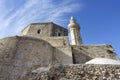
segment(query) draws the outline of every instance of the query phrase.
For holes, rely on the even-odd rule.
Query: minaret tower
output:
[[[68,28],[70,32],[71,37],[72,45],[81,45],[82,43],[82,39],[80,35],[80,28],[79,24],[77,24],[75,19],[72,17],[71,16],[70,23],[68,24]]]

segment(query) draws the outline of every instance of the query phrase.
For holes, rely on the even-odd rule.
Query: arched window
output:
[[[40,34],[41,30],[40,29],[36,32],[39,34]]]

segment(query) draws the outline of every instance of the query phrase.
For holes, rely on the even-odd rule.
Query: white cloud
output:
[[[2,10],[2,14],[0,14],[0,24],[1,22],[0,31],[1,32],[0,37],[4,37],[13,35],[17,35],[21,30],[22,29],[27,25],[32,22],[47,22],[51,21],[61,24],[65,21],[66,21],[65,16],[66,15],[71,13],[77,11],[78,8],[78,11],[81,7],[81,4],[79,3],[73,3],[73,1],[71,0],[62,0],[58,2],[54,2],[57,0],[27,0],[23,3],[18,5],[20,6],[16,8],[16,6],[8,7],[9,4],[8,3],[6,7],[7,0],[1,0],[0,3],[0,9]],[[16,3],[16,5],[20,2],[18,1],[14,3]],[[16,1],[14,0],[13,0],[11,1]]]

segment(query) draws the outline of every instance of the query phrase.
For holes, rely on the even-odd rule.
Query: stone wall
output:
[[[35,69],[39,67],[46,67],[51,64],[71,64],[73,63],[72,58],[72,54],[71,47],[69,46],[53,47],[47,42],[41,39],[34,38],[30,37],[23,37],[15,36],[17,37],[12,37],[8,38],[0,39],[0,80],[26,80],[26,76],[30,71]]]
[[[54,47],[59,47],[62,46],[60,47],[65,46],[70,46],[68,38],[68,36],[64,36],[62,37],[41,37],[40,39],[44,40],[50,44]]]
[[[42,40],[44,40],[50,44],[54,47],[53,56],[54,54],[55,58],[53,61],[54,61],[54,64],[62,63],[63,64],[72,64],[73,63],[72,50],[70,45],[69,44],[68,37],[66,36],[62,36],[64,37],[41,37]]]
[[[114,50],[111,45],[82,45],[80,46],[72,46],[73,54],[74,63],[78,64],[87,62],[88,61],[94,58],[108,58],[118,60],[118,58]]]
[[[62,65],[56,66],[44,67],[44,68],[42,67],[32,71],[31,72],[29,75],[29,76],[28,80],[120,80],[120,65],[94,65],[90,64],[92,65]]]
[[[65,28],[56,24],[52,23],[52,36],[63,36],[61,37],[65,36],[68,36],[68,30]]]
[[[33,23],[31,24],[24,29],[21,33],[22,36],[25,35],[33,37],[48,37],[52,36],[52,24],[50,23]],[[29,28],[28,29],[28,27],[29,27]]]
[[[0,80],[25,80],[24,78],[27,73],[32,69],[36,68],[38,66],[47,66],[53,62],[52,60],[53,56],[53,47],[48,43],[42,40],[34,39],[35,38],[23,37],[10,37],[12,38],[8,38],[2,39],[0,41]]]
[[[32,26],[30,25],[29,25],[23,29],[20,34],[22,36],[27,35],[28,32],[30,27]]]
[[[43,37],[48,37],[55,36],[53,37],[58,36],[68,36],[68,30],[62,27],[51,22],[47,22],[49,23],[33,23],[28,26],[22,30],[21,35],[22,36],[26,36],[24,35],[38,38]]]
[[[60,63],[65,64],[73,64],[73,61],[71,47],[69,46],[63,46],[59,47],[55,47],[54,52],[55,60],[52,61],[55,61],[54,64],[62,64]]]

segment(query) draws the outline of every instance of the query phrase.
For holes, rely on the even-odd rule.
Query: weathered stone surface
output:
[[[23,80],[26,74],[27,73],[33,68],[34,68],[38,66],[46,66],[50,64],[51,62],[52,64],[52,59],[53,47],[51,45],[44,41],[39,39],[40,40],[28,37],[10,37],[12,38],[7,38],[0,40],[0,45],[1,43],[0,48],[1,49],[0,52],[0,80]]]
[[[115,52],[111,45],[96,45],[98,44],[94,45],[86,45],[82,44],[73,46],[70,46],[68,38],[68,33],[67,35],[68,30],[62,27],[51,22],[47,22],[49,23],[33,23],[31,24],[22,31],[21,35],[24,36],[29,36],[34,38],[41,39],[47,42],[52,46],[56,48],[55,51],[54,56],[55,54],[61,56],[61,57],[58,57],[59,60],[58,61],[59,63],[60,61],[63,62],[65,59],[65,57],[66,57],[66,61],[67,60],[73,61],[75,64],[84,63],[94,58],[108,58],[118,60],[118,57],[117,57]],[[69,56],[62,57],[62,54],[62,53],[66,53],[64,54]],[[39,33],[36,31],[40,30],[40,32]],[[64,59],[63,61],[62,58],[63,57]],[[70,59],[71,57],[73,60]],[[79,32],[78,30],[77,32]],[[59,34],[60,32],[60,36]],[[59,50],[59,54],[58,52]],[[67,59],[68,57],[69,59]],[[65,48],[67,49],[64,49]]]
[[[26,29],[25,27],[21,33],[22,37],[23,35],[28,36],[29,36],[37,38],[44,37],[60,36],[68,36],[68,30],[58,25],[51,22],[47,22],[49,23],[33,23],[26,27]]]
[[[30,37],[22,37],[16,36],[18,37],[13,37],[1,39],[0,42],[0,80],[26,80],[26,76],[30,71],[39,67],[44,67],[49,65],[50,64],[71,64],[73,63],[72,58],[71,48],[70,46],[62,47],[53,47],[47,42],[41,39],[34,38]]]
[[[75,60],[73,60],[75,64],[85,63],[86,62],[94,58],[108,58],[112,59],[119,60],[114,50],[111,45],[83,45],[85,44],[78,46],[72,46],[73,55],[73,59]]]
[[[54,47],[59,47],[70,46],[68,36],[63,36],[61,37],[41,37],[40,39],[44,40],[50,44]]]
[[[54,61],[56,62],[54,63],[55,65],[57,61],[57,63],[62,64],[60,63],[65,64],[72,64],[73,63],[72,52],[71,47],[69,46],[63,46],[65,47],[62,46],[60,47],[54,47],[57,49],[54,49],[54,55],[56,59]]]
[[[31,71],[31,73],[29,75],[29,79],[32,80],[120,80],[120,66],[118,65],[61,65],[57,66],[53,66],[47,67],[43,69],[39,68],[33,71]]]
[[[21,36],[12,37],[8,38],[0,39],[0,80],[119,80],[120,76],[120,73],[119,66],[107,65],[67,65],[63,66],[60,64],[74,64],[72,63],[77,64],[84,63],[92,59],[92,58],[101,57],[115,59],[117,60],[117,57],[113,49],[110,45],[83,45],[85,44],[78,46],[70,46],[69,43],[67,34],[68,30],[57,25],[53,23],[34,23],[32,24],[31,24],[22,31]],[[59,66],[48,66],[51,65],[55,65],[57,64]]]

